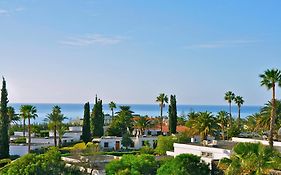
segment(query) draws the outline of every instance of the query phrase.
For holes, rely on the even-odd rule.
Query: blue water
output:
[[[31,104],[35,106],[36,106],[37,110],[38,118],[37,118],[32,122],[39,122],[39,123],[43,122],[43,121],[47,114],[51,112],[52,108],[54,105],[58,105],[62,108],[62,112],[68,119],[67,121],[78,118],[82,118],[83,116],[83,108],[84,104]],[[228,111],[229,109],[227,105],[223,106],[215,105],[177,105],[178,113],[178,115],[185,114],[187,114],[192,111],[198,112],[203,111],[207,111],[211,112],[215,114],[220,111],[223,110]],[[131,110],[135,112],[135,114],[145,115],[152,116],[152,117],[159,116],[159,105],[155,104],[129,104],[130,107],[131,105]],[[260,108],[260,106],[242,106],[241,111],[241,117],[243,118],[248,116],[254,113],[259,112]],[[111,112],[107,104],[104,104],[103,110],[104,109],[104,114],[111,114]],[[19,113],[19,109],[22,104],[21,104],[15,103],[17,104],[9,104],[14,107],[17,113]],[[232,114],[234,117],[237,116],[237,107],[233,105],[232,110]],[[163,111],[163,115],[167,115],[168,113],[168,106],[166,106]],[[116,111],[120,110],[118,108],[114,110]],[[93,106],[94,105],[91,105],[91,110]]]

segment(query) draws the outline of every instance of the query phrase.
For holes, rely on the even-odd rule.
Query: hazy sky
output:
[[[58,0],[0,0],[0,73],[7,78],[10,102],[78,103],[93,100],[96,93],[106,102],[113,100],[119,103],[155,103],[155,97],[161,92],[177,95],[178,103],[185,104],[226,104],[223,98],[226,91],[230,90],[244,97],[246,105],[263,104],[270,98],[270,93],[264,88],[259,86],[259,79],[258,75],[268,68],[281,68],[281,0],[274,0],[224,0],[176,0],[145,0]],[[279,88],[276,95],[281,98],[281,92]]]

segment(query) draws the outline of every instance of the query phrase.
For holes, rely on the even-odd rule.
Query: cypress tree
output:
[[[92,123],[92,131],[93,137],[100,137],[104,135],[104,128],[103,130],[104,122],[104,117],[102,104],[102,100],[98,100],[96,95],[95,104],[91,115]]]
[[[9,156],[9,137],[8,133],[9,125],[8,109],[7,110],[8,104],[8,93],[6,87],[6,82],[4,78],[3,76],[3,79],[1,93],[1,101],[0,118],[0,126],[1,130],[0,137],[0,159],[3,158],[8,158]]]
[[[82,137],[83,142],[87,143],[91,141],[91,135],[90,120],[90,105],[88,101],[86,104],[85,102],[84,108],[84,112],[83,125],[82,134],[81,139]]]
[[[170,99],[169,112],[169,132],[172,134],[176,134],[177,130],[176,132],[177,122],[177,110],[176,101],[176,97],[175,95],[171,95]]]

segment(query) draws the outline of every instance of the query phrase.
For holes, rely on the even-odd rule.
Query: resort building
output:
[[[104,136],[104,137],[92,139],[94,143],[99,143],[100,148],[103,150],[119,150],[124,147],[121,142],[122,142],[122,137],[110,136]],[[143,136],[139,136],[135,137],[131,137],[133,144],[127,148],[134,149],[139,149],[144,146],[147,144],[145,143],[149,143],[149,146],[153,148],[154,147],[156,146],[157,142],[157,137],[152,137],[154,136],[149,137]]]

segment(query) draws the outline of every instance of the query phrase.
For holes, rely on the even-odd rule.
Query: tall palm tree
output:
[[[225,95],[224,99],[228,102],[229,106],[229,115],[230,127],[232,127],[232,119],[231,106],[232,102],[235,98],[235,94],[233,92],[229,91],[225,93]]]
[[[20,108],[21,115],[24,119],[28,119],[28,151],[30,154],[31,146],[31,125],[30,121],[31,119],[35,119],[38,115],[36,114],[37,112],[37,110],[35,106],[29,105],[22,105]]]
[[[228,118],[228,113],[225,111],[221,111],[219,112],[218,112],[216,120],[217,120],[217,123],[220,128],[221,128],[222,136],[223,140],[225,140],[225,128],[227,127],[228,121],[227,116]]]
[[[239,129],[240,127],[240,119],[241,111],[241,107],[244,103],[243,97],[241,96],[236,96],[234,100],[237,105],[238,109],[238,115],[237,122]]]
[[[109,107],[112,113],[112,119],[114,116],[114,109],[117,108],[116,103],[115,104],[112,100],[109,104]]]
[[[163,130],[163,108],[164,108],[166,103],[168,103],[168,99],[167,95],[163,94],[165,93],[160,93],[158,97],[156,98],[156,102],[158,102],[160,107],[160,120],[161,134]]]
[[[280,70],[276,69],[268,69],[264,72],[265,73],[258,76],[261,78],[260,84],[261,86],[265,86],[268,90],[272,89],[272,106],[270,124],[269,143],[272,148],[273,146],[273,133],[275,124],[276,112],[276,104],[275,106],[276,97],[275,99],[276,93],[276,85],[277,83],[280,88],[281,86],[281,74]]]
[[[54,142],[56,148],[57,145],[57,133],[59,129],[59,128],[62,124],[63,120],[67,119],[66,118],[61,112],[61,108],[60,107],[56,105],[57,106],[54,106],[51,113],[47,115],[47,118],[46,116],[45,121],[49,122],[49,126],[52,130],[53,128],[54,136]]]

